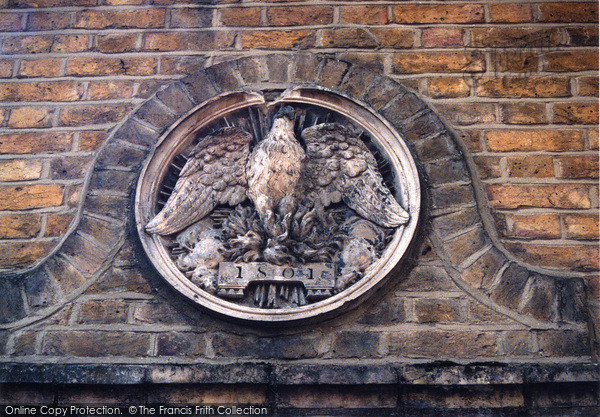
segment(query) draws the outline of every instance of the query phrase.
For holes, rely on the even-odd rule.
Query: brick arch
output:
[[[391,79],[370,70],[341,61],[309,55],[269,55],[237,59],[211,66],[183,79],[164,86],[129,116],[110,137],[99,153],[89,180],[78,226],[65,240],[61,247],[37,269],[2,284],[4,328],[22,326],[47,316],[83,292],[103,274],[132,228],[127,225],[133,218],[132,198],[139,171],[144,161],[165,130],[201,103],[223,92],[238,89],[286,88],[293,85],[310,84],[325,87],[363,103],[382,115],[402,134],[421,164],[427,190],[424,228],[434,249],[446,263],[446,269],[457,285],[480,302],[526,325],[538,327],[552,327],[555,322],[580,322],[585,320],[583,282],[578,279],[563,280],[530,270],[514,261],[500,245],[490,237],[489,227],[481,218],[482,207],[463,153],[452,135],[432,110],[419,98]]]

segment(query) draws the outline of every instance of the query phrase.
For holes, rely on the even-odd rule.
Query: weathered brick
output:
[[[570,95],[570,85],[569,78],[566,77],[536,76],[530,77],[512,77],[490,78],[483,78],[477,81],[476,94],[481,97],[565,97]]]
[[[461,310],[461,300],[457,299],[417,299],[415,302],[415,312],[418,322],[423,323],[438,323],[459,322],[463,321]]]
[[[457,150],[454,144],[447,135],[441,135],[439,136],[423,140],[415,143],[415,148],[419,157],[423,161],[450,156],[457,155]]]
[[[50,356],[102,357],[111,356],[139,357],[149,355],[151,335],[146,333],[120,332],[84,331],[60,331],[56,332],[50,332],[45,335],[42,342],[42,354]]]
[[[212,344],[215,354],[222,357],[242,357],[267,358],[289,359],[312,358],[318,356],[318,345],[321,339],[319,334],[305,334],[297,336],[259,337],[247,335],[235,335],[218,333],[213,336]]]
[[[346,415],[350,414],[356,409],[360,412],[367,407],[378,410],[384,410],[393,408],[398,401],[396,392],[388,386],[382,385],[349,386],[345,385],[338,386],[332,385],[303,385],[299,386],[285,386],[278,392],[282,407],[290,409],[325,409],[318,414],[324,415],[336,413],[336,410],[343,410]],[[331,410],[334,412],[327,412]]]
[[[549,27],[521,27],[499,26],[491,27],[477,27],[470,29],[471,37],[470,46],[477,47],[525,47],[529,48],[536,47],[547,47],[564,45],[566,43],[563,34],[562,29]]]
[[[598,150],[599,148],[599,133],[598,129],[588,129],[588,136],[589,148],[592,150]]]
[[[152,290],[147,280],[139,269],[135,268],[119,269],[121,268],[113,268],[104,275],[102,279],[98,281],[89,288],[89,291],[95,293],[103,292],[126,291],[150,295]],[[135,258],[131,256],[130,260],[134,260]]]
[[[577,86],[578,84],[577,92],[579,96],[589,96],[598,97],[599,93],[599,86],[598,77],[581,77],[577,79]]]
[[[88,151],[97,150],[104,141],[106,139],[107,135],[105,131],[82,131],[79,135],[78,146],[78,150],[83,151]]]
[[[63,187],[55,184],[47,184],[41,185],[8,186],[2,186],[0,189],[4,198],[0,202],[0,210],[11,210],[26,209],[40,207],[54,207],[58,206],[62,203]]]
[[[298,48],[303,49],[311,47],[315,45],[315,35],[314,31],[306,30],[266,30],[264,31],[241,32],[240,37],[240,43],[243,48],[287,49]]]
[[[97,35],[95,39],[96,43],[96,50],[103,53],[111,53],[128,52],[136,50],[139,36],[138,34],[120,33],[116,34]]]
[[[340,358],[345,358],[356,357],[361,358],[378,357],[382,356],[379,351],[380,337],[379,333],[375,332],[345,331],[337,334],[333,343],[332,350],[332,356]]]
[[[443,237],[450,235],[469,228],[481,222],[481,220],[475,208],[467,208],[462,210],[436,217],[432,219],[432,224],[435,230]]]
[[[595,26],[591,27],[571,27],[565,28],[568,34],[570,39],[570,44],[574,46],[598,46],[599,40],[598,32],[595,28]]]
[[[182,28],[191,27],[209,27],[211,24],[213,16],[213,10],[210,8],[186,9],[172,9],[170,12],[170,27]]]
[[[511,321],[505,316],[500,314],[486,306],[477,302],[471,302],[469,308],[470,323],[505,323]]]
[[[165,21],[165,9],[153,8],[149,9],[113,10],[84,10],[77,13],[75,19],[74,28],[93,29],[122,28],[159,28],[163,26]]]
[[[342,81],[349,68],[348,64],[340,61],[330,60],[326,60],[323,64],[319,71],[318,79],[318,83],[323,86],[329,88],[335,89]]]
[[[78,225],[78,231],[95,240],[101,246],[109,250],[116,246],[123,234],[122,225],[118,223],[114,223],[103,219],[102,220],[91,216],[86,215],[82,216]]]
[[[428,80],[428,91],[430,96],[434,98],[451,98],[468,97],[470,93],[470,88],[466,80],[463,78],[436,77]]]
[[[489,291],[498,272],[503,265],[507,262],[507,258],[498,250],[495,248],[491,248],[463,271],[461,278],[476,288]]]
[[[357,321],[359,323],[370,325],[382,325],[398,323],[406,320],[404,308],[404,300],[401,298],[393,298],[391,299],[387,298],[380,301],[373,305],[368,305],[363,308]]]
[[[557,214],[546,214],[524,215],[511,214],[507,216],[512,224],[511,230],[509,236],[518,238],[539,239],[555,239],[560,238],[561,234],[559,218]]]
[[[466,126],[483,123],[486,124],[496,122],[496,108],[495,104],[489,103],[451,103],[449,104],[439,104],[436,106],[441,113],[454,124],[462,126]]]
[[[96,162],[95,169],[101,169],[108,166],[115,166],[130,167],[140,163],[146,155],[144,151],[117,143],[110,143],[108,146],[104,147],[100,153]]]
[[[593,103],[557,103],[553,105],[553,120],[555,123],[568,124],[598,124],[598,102]]]
[[[77,323],[88,324],[101,324],[124,323],[127,321],[128,313],[128,306],[126,302],[122,300],[91,300],[83,303],[79,306],[79,313],[77,319]]]
[[[134,106],[125,104],[123,105],[80,105],[67,107],[62,109],[59,120],[59,124],[62,126],[79,126],[91,124],[98,124],[113,123],[121,120]]]
[[[593,156],[583,155],[581,156],[562,156],[557,158],[560,169],[560,177],[565,178],[579,179],[588,178],[598,178],[599,174],[598,156]]]
[[[404,357],[408,356],[412,357],[443,358],[462,358],[489,357],[494,355],[497,336],[494,332],[460,331],[433,330],[411,330],[389,334],[388,338],[389,350],[390,354]]]
[[[444,248],[448,255],[449,260],[455,264],[459,264],[465,261],[469,257],[491,243],[485,232],[482,228],[477,227],[477,228],[462,234],[445,243]]]
[[[534,158],[530,156],[519,156],[507,158],[507,172],[510,177],[533,177],[537,178],[552,177],[554,176],[554,171],[553,160],[551,156],[543,155],[539,155]]]
[[[4,37],[1,44],[1,49],[4,54],[24,54],[45,53],[50,52],[55,37],[52,35],[31,35],[25,36]]]
[[[597,215],[564,215],[563,219],[565,227],[565,238],[582,239],[597,239],[599,232],[599,220]]]
[[[318,6],[312,5],[308,7],[302,6],[276,7],[269,7],[267,10],[267,19],[270,25],[275,26],[287,26],[310,25],[321,25],[328,24],[333,22],[333,8],[324,6]]]
[[[45,236],[49,237],[53,237],[62,236],[68,229],[75,217],[74,213],[49,213],[47,216],[46,225]]]
[[[503,175],[503,171],[501,165],[501,158],[496,156],[484,156],[478,155],[474,157],[474,161],[476,165],[477,171],[481,179],[499,178]]]
[[[84,238],[79,234],[71,234],[63,244],[61,248],[61,253],[67,256],[74,266],[80,271],[86,274],[91,275],[98,271],[106,257],[106,248],[100,248],[95,242],[93,243],[88,238]]]
[[[558,184],[554,185],[491,185],[487,187],[487,190],[491,205],[495,208],[504,208],[511,209],[523,207],[576,208],[581,208],[586,209],[591,207],[591,202],[589,196],[589,189],[586,185],[570,184]]]
[[[23,243],[25,242],[18,243],[16,242],[6,241],[4,242],[0,242],[0,256],[3,261],[3,268],[20,268],[29,266],[49,253],[52,248],[56,245],[56,242],[50,241],[38,241]],[[1,315],[0,316],[6,318],[12,317],[12,313],[0,311]],[[0,300],[5,305],[7,309],[12,309],[8,303],[4,300]],[[14,312],[19,311],[15,307]],[[8,290],[4,289],[3,292]]]
[[[542,3],[538,5],[540,12],[539,20],[543,22],[565,22],[569,23],[576,22],[597,22],[598,18],[598,4],[594,2],[564,2],[560,3]]]
[[[172,109],[175,114],[183,114],[190,110],[195,104],[190,98],[188,94],[188,90],[184,84],[180,83],[176,83],[168,86],[167,88],[159,90],[156,95],[159,100],[171,109]]]
[[[18,13],[0,13],[0,32],[20,31],[21,27],[21,22],[22,14]]]
[[[80,99],[83,93],[83,86],[79,83],[75,81],[61,81],[57,82],[21,83],[8,83],[0,84],[0,101],[74,101]]]
[[[150,146],[154,145],[159,135],[157,131],[135,120],[129,119],[117,131],[113,136],[113,138],[136,145],[146,146]]]
[[[416,266],[408,275],[408,276],[399,283],[398,290],[403,291],[415,291],[419,292],[424,291],[449,291],[456,290],[457,288],[444,268],[437,266]]]
[[[23,214],[4,214],[0,215],[0,239],[23,238],[28,238],[35,237],[39,232],[41,228],[41,222],[39,214],[21,213]]]
[[[509,356],[526,356],[531,355],[537,352],[535,334],[524,330],[505,331],[500,336],[498,345],[499,353]]]
[[[163,74],[189,74],[198,72],[203,67],[206,62],[206,58],[202,56],[162,56],[160,63],[160,72]]]
[[[34,331],[23,331],[15,334],[13,338],[13,346],[12,355],[19,356],[36,355],[36,342],[38,337],[42,333]]]
[[[374,27],[369,29],[370,34],[376,37],[382,48],[393,48],[400,49],[413,47],[415,38],[413,30],[409,29],[392,27],[386,27],[382,28]]]
[[[583,50],[585,51],[551,52],[546,54],[545,59],[546,59],[545,68],[547,71],[562,72],[585,71],[598,69],[598,60],[599,58],[598,51],[592,50]]]
[[[220,20],[223,25],[228,26],[240,27],[253,26],[259,26],[261,18],[261,10],[257,7],[236,7],[232,8],[226,8],[220,9]]]
[[[437,185],[460,181],[470,181],[466,166],[462,160],[452,159],[450,160],[440,160],[429,163],[425,165],[426,171],[431,185]]]
[[[526,285],[529,278],[529,272],[526,268],[522,267],[515,263],[511,263],[508,268],[504,271],[498,285],[490,292],[490,298],[495,302],[503,306],[513,309],[517,308],[521,299],[521,295]]]
[[[588,284],[582,279],[557,279],[555,282],[557,290],[557,296],[556,311],[560,321],[583,323],[588,319],[586,309],[589,297],[594,297],[594,292],[593,284]],[[595,281],[599,281],[596,276]],[[589,281],[594,281],[593,279]]]
[[[194,333],[181,333],[171,332],[158,335],[157,346],[157,355],[161,357],[166,356],[189,356],[195,358],[206,355],[206,342],[204,337],[202,334]]]
[[[373,36],[368,30],[361,28],[338,28],[334,29],[326,29],[322,30],[321,38],[317,45],[321,47],[344,48],[370,48],[377,47],[379,43],[378,39]]]
[[[229,384],[201,384],[193,385],[189,384],[183,385],[167,384],[159,389],[152,389],[147,392],[147,397],[152,404],[236,404],[238,400],[240,404],[266,404],[267,392],[267,388],[256,384],[248,385],[233,383]],[[234,382],[235,376],[231,375]]]
[[[172,32],[168,33],[162,32],[157,33],[153,32],[144,34],[143,49],[150,51],[181,51],[188,50],[197,51],[227,48],[232,47],[235,39],[235,33],[230,31],[222,32],[196,31],[198,32]]]
[[[542,124],[547,123],[547,119],[545,111],[545,104],[539,103],[500,103],[501,121],[506,124]]]
[[[67,158],[53,159],[50,166],[50,175],[52,179],[58,180],[83,178],[88,170],[92,158],[88,156],[76,157],[71,156]]]
[[[588,271],[598,270],[600,267],[599,261],[600,255],[597,247],[591,246],[580,246],[572,245],[566,246],[535,244],[536,243],[508,243],[506,247],[526,262],[556,268],[568,268],[573,270]]]
[[[367,25],[380,25],[388,23],[387,8],[384,6],[372,6],[342,6],[340,9],[340,18],[343,23],[347,23]]]
[[[32,31],[56,30],[65,29],[69,27],[71,17],[70,13],[60,12],[32,12],[28,14],[26,29]]]
[[[92,213],[98,214],[118,220],[123,219],[128,209],[125,201],[122,197],[106,196],[101,195],[93,196],[88,195],[85,200],[87,210]]]
[[[344,52],[336,55],[336,58],[343,61],[352,63],[360,66],[366,69],[368,69],[379,74],[383,73],[383,55],[379,53],[363,52]],[[378,80],[382,80],[381,75]]]
[[[10,59],[0,59],[0,78],[11,78],[13,73],[13,68],[15,61]]]
[[[78,35],[57,35],[53,41],[51,47],[51,52],[61,53],[82,52],[90,50],[90,41],[91,37],[89,36],[77,34]]]
[[[519,312],[529,315],[537,319],[546,321],[557,318],[553,316],[553,306],[556,295],[556,285],[554,279],[536,274],[530,278],[527,292],[523,294],[520,304]]]
[[[394,72],[406,74],[415,73],[426,73],[455,72],[459,73],[466,72],[484,72],[486,67],[484,55],[478,52],[465,52],[461,51],[453,52],[447,52],[404,52],[395,54],[393,60],[393,68]]]
[[[577,130],[543,130],[499,130],[487,131],[484,136],[489,150],[502,152],[517,151],[558,151],[583,150],[583,140],[581,132]]]
[[[133,320],[138,323],[170,325],[173,324],[186,322],[186,318],[173,307],[159,302],[147,302],[136,305],[133,311]],[[119,275],[124,277],[124,274]]]
[[[493,414],[496,410],[523,407],[525,403],[524,396],[519,386],[501,386],[493,385],[459,386],[448,384],[451,386],[409,386],[405,392],[407,400],[405,406],[410,410],[419,410],[416,414],[421,414],[421,410],[437,410],[428,415],[433,416],[441,410],[445,413],[449,413],[457,415],[467,415],[467,407],[476,410],[489,410]]]
[[[11,160],[0,160],[0,181],[8,182],[13,181],[19,181],[39,179],[41,177],[42,169],[42,165],[41,161],[28,159],[15,159]]]
[[[117,81],[109,80],[111,81],[93,81],[88,84],[88,97],[92,100],[100,100],[123,99],[131,98],[134,93],[134,82],[129,80]]]
[[[60,74],[61,60],[57,58],[41,58],[43,59],[27,60],[22,60],[19,68],[18,75],[20,77],[55,77]]]
[[[30,106],[26,107],[15,107],[11,110],[8,122],[8,127],[19,128],[51,127],[52,121],[54,110],[47,107],[33,107]]]
[[[150,75],[156,73],[158,61],[154,58],[71,58],[68,62],[66,71],[68,75],[82,76],[93,75]]]
[[[489,7],[491,21],[497,23],[520,23],[532,21],[533,16],[532,15],[531,5],[519,3],[504,3],[502,4],[490,4]]]
[[[62,152],[70,149],[72,141],[72,133],[49,133],[37,132],[35,133],[10,134],[0,135],[0,153],[7,154],[49,153]]]
[[[484,18],[483,6],[474,4],[456,5],[450,5],[442,4],[438,5],[426,4],[404,4],[393,7],[394,22],[406,24],[433,23],[470,23],[483,22]]]
[[[543,356],[559,357],[570,356],[586,356],[590,355],[589,339],[586,333],[566,330],[559,330],[555,331],[549,330],[550,331],[537,332],[538,341],[540,352]]]
[[[46,261],[45,264],[48,270],[55,279],[58,286],[65,295],[69,294],[78,289],[86,282],[86,277],[78,270],[75,267],[71,262],[62,256],[53,256]]]
[[[538,53],[520,50],[515,52],[499,52],[495,49],[491,54],[492,65],[495,72],[509,72],[534,73],[538,71],[540,58]]]
[[[421,43],[423,47],[440,47],[459,46],[463,45],[463,30],[454,28],[434,28],[423,29],[421,35]]]

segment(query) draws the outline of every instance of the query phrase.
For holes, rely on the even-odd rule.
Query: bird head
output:
[[[276,131],[293,131],[295,111],[291,106],[282,106],[278,111],[273,118],[273,129]]]
[[[279,109],[279,110],[274,116],[274,121],[275,121],[280,118],[286,117],[290,121],[294,119],[295,111],[293,107],[289,106],[284,106]]]

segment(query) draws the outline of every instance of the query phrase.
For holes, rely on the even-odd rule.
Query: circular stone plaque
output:
[[[136,193],[136,219],[138,232],[145,251],[161,276],[178,291],[201,306],[225,316],[249,321],[274,323],[305,320],[343,311],[382,284],[391,271],[402,259],[417,227],[420,204],[420,189],[416,166],[402,137],[386,120],[365,106],[328,90],[315,87],[299,87],[290,90],[236,91],[222,94],[200,105],[179,121],[162,137],[142,170]]]

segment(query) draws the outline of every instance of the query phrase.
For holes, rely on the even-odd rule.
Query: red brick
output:
[[[389,28],[391,27],[379,28],[375,27],[369,29],[369,32],[378,39],[382,47],[389,48],[411,48],[414,43],[414,33],[412,29],[398,28]]]
[[[25,238],[31,238],[36,236],[39,232],[41,228],[41,222],[39,214],[22,213],[24,214],[4,214],[0,215],[0,239]]]
[[[47,216],[46,225],[45,236],[50,237],[58,237],[64,235],[67,231],[75,217],[75,214],[71,213],[49,213]]]
[[[0,210],[12,210],[27,209],[41,207],[56,207],[62,205],[63,187],[53,184],[47,185],[34,185],[12,186],[4,186],[0,187],[0,191],[3,198],[0,202]]]
[[[539,54],[537,53],[524,51],[510,52],[499,52],[496,50],[491,53],[492,65],[496,72],[517,72],[534,73],[538,71],[539,63]]]
[[[55,37],[52,35],[32,35],[28,36],[3,37],[1,46],[3,53],[10,54],[21,54],[44,53],[50,52]]]
[[[315,35],[314,31],[306,30],[267,30],[263,31],[242,32],[240,35],[241,45],[244,48],[286,49],[295,48],[310,47],[314,45],[315,41]]]
[[[584,51],[552,52],[546,54],[546,60],[545,69],[548,71],[560,72],[567,71],[575,71],[598,70],[598,60],[599,58],[598,51],[592,51],[586,50]]]
[[[27,25],[27,30],[34,31],[55,30],[68,28],[70,23],[71,13],[59,12],[33,12],[28,14]]]
[[[157,60],[153,58],[71,58],[68,62],[66,71],[68,75],[82,76],[93,75],[150,75],[155,73],[157,68]]]
[[[22,60],[18,73],[18,77],[56,77],[60,74],[61,60],[57,58],[41,58],[43,59],[27,60]]]
[[[90,124],[97,124],[114,123],[122,119],[132,109],[132,105],[77,105],[79,106],[74,106],[63,108],[60,115],[59,122],[60,126],[80,126]]]
[[[558,28],[544,27],[539,28],[527,27],[493,26],[495,27],[476,27],[471,29],[471,41],[470,45],[476,47],[523,47],[528,48],[535,47],[558,46],[566,44],[562,30]]]
[[[8,78],[12,77],[14,62],[14,60],[2,59],[0,59],[0,78]]]
[[[24,82],[16,83],[0,83],[0,101],[75,101],[80,99],[83,93],[83,86],[79,83],[75,81],[59,81],[57,82],[50,82],[28,83]]]
[[[321,25],[328,24],[333,22],[333,9],[330,7],[312,5],[308,7],[303,6],[291,7],[271,7],[267,9],[267,19],[270,25],[275,26],[287,26],[310,25]]]
[[[7,154],[26,154],[63,152],[70,150],[72,141],[72,133],[47,133],[37,132],[33,133],[12,134],[0,135],[0,153]]]
[[[88,51],[91,37],[84,35],[60,35],[56,36],[51,48],[51,52],[63,53],[76,52],[81,52]]]
[[[598,124],[598,102],[592,103],[558,103],[553,105],[553,120],[555,123],[568,124]]]
[[[104,131],[84,131],[80,133],[79,140],[79,151],[90,151],[97,150],[107,137],[107,133]]]
[[[224,8],[220,10],[220,19],[222,24],[226,26],[242,27],[253,26],[260,26],[261,14],[260,8],[254,7],[247,7],[243,8],[237,7],[235,8]]]
[[[563,219],[565,227],[565,238],[582,239],[597,239],[599,235],[599,220],[598,215],[565,215]]]
[[[587,271],[596,270],[600,267],[598,248],[593,246],[569,246],[547,245],[528,243],[506,243],[507,248],[521,259],[532,264],[558,268],[570,269]]]
[[[436,98],[449,98],[468,97],[470,93],[470,88],[466,80],[463,78],[436,77],[428,80],[428,88],[429,96]]]
[[[483,6],[474,4],[458,5],[405,4],[393,7],[394,22],[398,23],[409,24],[436,23],[468,23],[483,22],[484,18]]]
[[[343,23],[347,23],[369,25],[380,25],[388,23],[387,7],[383,6],[344,6],[340,8],[340,18]]]
[[[487,190],[491,206],[495,208],[506,209],[514,209],[524,207],[535,207],[585,209],[591,208],[591,203],[588,186],[576,184],[559,184],[555,185],[488,185]]]
[[[568,2],[556,3],[541,3],[538,5],[540,12],[539,20],[543,22],[564,22],[568,23],[579,22],[598,22],[598,4],[595,2]]]
[[[512,224],[510,230],[509,237],[536,239],[556,239],[561,237],[560,222],[557,214],[522,215],[515,215],[511,214],[506,216]]]
[[[100,52],[107,53],[130,52],[136,50],[137,42],[139,35],[135,34],[124,34],[120,33],[118,34],[98,35],[96,38],[96,50]]]
[[[492,151],[553,151],[583,150],[583,140],[581,132],[577,130],[540,130],[498,130],[488,131],[484,134],[487,143],[488,149]]]
[[[577,83],[578,87],[577,92],[579,96],[588,96],[599,97],[599,81],[597,76],[593,76],[591,77],[581,77],[577,79]]]
[[[334,29],[326,29],[322,31],[322,36],[318,46],[324,47],[347,48],[370,48],[378,46],[379,42],[369,31],[361,28],[338,28]]]
[[[489,6],[491,22],[498,23],[519,23],[532,21],[532,14],[531,5],[519,3],[504,3],[500,4],[490,4]]]
[[[202,8],[200,9],[175,9],[171,10],[170,15],[171,18],[170,27],[182,28],[191,27],[210,27],[212,22],[213,14],[213,9],[207,8]]]
[[[536,155],[535,157],[529,156],[516,156],[507,158],[507,169],[509,177],[531,177],[535,178],[554,177],[554,166],[552,157],[547,155]]]
[[[18,128],[51,127],[52,123],[52,119],[54,110],[47,107],[35,107],[30,106],[26,107],[16,107],[11,109],[8,125],[9,127]]]
[[[93,29],[120,28],[160,28],[164,26],[165,18],[165,10],[156,8],[155,9],[123,10],[116,11],[112,10],[86,10],[76,13],[74,28]]]
[[[0,13],[0,32],[21,31],[21,20],[22,14],[18,13]]]
[[[49,253],[51,249],[55,247],[55,242],[49,241],[38,241],[23,243],[9,242],[0,242],[0,259],[3,259],[3,268],[21,268],[29,266]]]
[[[599,133],[598,129],[589,129],[588,132],[588,138],[589,146],[591,150],[598,150],[599,146]]]
[[[478,52],[461,52],[463,51],[449,52],[406,52],[394,54],[393,67],[394,72],[401,73],[433,73],[454,72],[458,73],[469,72],[481,72],[485,71],[485,60],[484,55]]]
[[[574,179],[598,178],[599,174],[599,170],[598,155],[591,156],[585,155],[580,156],[562,156],[557,158],[560,169],[560,177]]]
[[[508,124],[542,124],[547,123],[547,119],[545,111],[545,104],[541,103],[530,103],[518,102],[516,103],[504,103],[500,104],[501,118],[501,122]]]
[[[22,181],[38,179],[41,177],[42,171],[42,162],[38,160],[28,159],[12,159],[8,160],[0,160],[0,181],[4,182],[17,181]]]
[[[117,81],[94,81],[89,83],[88,90],[88,97],[92,100],[104,100],[130,98],[133,96],[134,82],[127,80]]]
[[[463,29],[447,28],[433,28],[422,29],[421,40],[422,47],[436,47],[459,46],[463,45]]]
[[[484,78],[477,81],[476,94],[481,97],[565,97],[570,95],[570,80],[566,77],[536,76],[526,77],[510,77]]]

